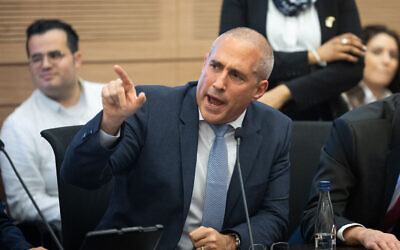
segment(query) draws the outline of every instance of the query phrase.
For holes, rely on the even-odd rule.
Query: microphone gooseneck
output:
[[[1,139],[0,142],[0,151],[2,151],[8,160],[13,170],[22,186],[29,197],[34,206],[49,232],[52,238],[56,244],[58,248],[58,249],[63,250],[63,248],[61,244],[55,234],[53,230],[50,226],[45,218],[42,213],[34,199],[26,185],[19,173],[15,167],[7,152],[6,152],[4,148],[4,144]]]
[[[236,159],[236,163],[238,171],[241,191],[242,195],[244,208],[245,212],[246,220],[249,233],[250,243],[250,250],[254,250],[253,234],[252,233],[249,215],[248,210],[247,201],[246,199],[244,186],[240,163],[239,152],[240,144],[242,136],[242,130],[240,127],[235,129],[235,134],[234,136],[236,140],[237,144]]]

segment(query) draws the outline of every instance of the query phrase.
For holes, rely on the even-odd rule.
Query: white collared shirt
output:
[[[362,89],[364,93],[364,105],[367,104],[374,102],[378,100],[374,95],[370,89],[362,82],[360,82],[359,85]],[[389,89],[385,89],[383,92],[381,97],[378,98],[381,99],[382,99],[390,96],[392,93]]]
[[[308,9],[303,11],[296,16],[291,17],[283,15],[275,6],[272,0],[268,0],[268,8],[266,22],[266,33],[269,42],[274,51],[292,52],[299,51],[303,51],[318,48],[321,44],[321,30],[317,11],[314,4]]]
[[[4,142],[5,148],[16,167],[45,217],[49,221],[60,220],[60,215],[54,153],[50,145],[40,134],[42,130],[56,127],[77,125],[84,124],[98,113],[102,109],[101,96],[101,90],[103,85],[80,80],[82,91],[81,97],[78,103],[74,106],[70,108],[65,108],[61,105],[48,97],[36,88],[33,92],[30,97],[26,100],[9,115],[3,124],[1,132],[1,138]],[[12,169],[4,154],[0,154],[0,163],[3,181],[7,198],[7,203],[10,214],[14,219],[21,221],[39,219],[39,216]]]

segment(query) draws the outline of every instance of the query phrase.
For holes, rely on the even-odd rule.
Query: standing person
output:
[[[363,31],[362,37],[367,47],[364,59],[365,66],[362,79],[357,86],[342,94],[343,99],[345,102],[348,110],[352,110],[361,106],[387,97],[396,92],[400,91],[399,65],[400,53],[400,40],[398,34],[394,31],[389,29],[385,26],[381,25],[369,25],[364,28]]]
[[[61,176],[66,182],[87,188],[96,188],[107,182],[114,175],[115,185],[109,206],[97,229],[164,224],[164,232],[159,245],[159,249],[235,249],[248,249],[250,244],[235,161],[236,155],[235,129],[241,126],[243,136],[239,151],[251,223],[255,243],[269,245],[284,238],[288,225],[289,159],[288,155],[291,121],[278,111],[256,101],[265,91],[268,84],[267,80],[273,66],[273,53],[265,38],[255,31],[247,28],[239,28],[228,31],[217,38],[204,62],[199,82],[191,82],[184,86],[172,88],[157,86],[135,86],[119,65],[114,68],[120,79],[110,82],[103,90],[103,111],[79,131],[67,149],[61,171]]]
[[[69,24],[56,20],[43,20],[36,21],[29,26],[26,32],[27,36],[26,47],[31,77],[33,83],[36,88],[28,99],[23,102],[17,109],[6,118],[1,130],[1,138],[5,144],[5,148],[25,182],[46,219],[59,230],[60,228],[60,215],[54,152],[48,142],[40,136],[40,132],[45,129],[57,127],[82,124],[86,122],[101,109],[101,93],[102,85],[88,82],[78,77],[78,73],[82,62],[82,55],[78,48],[78,35]],[[7,201],[8,209],[12,218],[20,222],[41,220],[38,214],[17,178],[5,156],[1,154],[0,159],[2,175]]]
[[[361,34],[361,26],[355,0],[223,0],[220,24],[220,33],[235,27],[248,27],[256,30],[266,37],[274,50],[275,62],[274,68],[270,78],[271,87],[259,101],[281,110],[291,118],[297,120],[331,120],[337,116],[335,108],[341,93],[352,88],[360,81],[362,74],[362,61],[357,58],[364,53],[365,47],[358,38]]]
[[[400,193],[400,94],[395,94],[385,99],[363,106],[347,113],[334,121],[330,135],[321,153],[320,162],[318,169],[314,178],[310,198],[305,210],[301,223],[302,232],[307,241],[313,241],[314,227],[318,203],[318,194],[316,187],[320,180],[327,180],[331,182],[331,199],[334,211],[337,231],[338,244],[361,245],[368,249],[400,249],[400,225],[399,221]]]

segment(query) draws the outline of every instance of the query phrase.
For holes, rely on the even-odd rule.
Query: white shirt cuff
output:
[[[349,223],[351,224],[347,224],[343,226],[339,229],[337,233],[337,237],[342,241],[345,242],[344,237],[343,239],[343,234],[344,230],[350,227],[356,226],[360,226],[365,228],[364,226],[358,223]]]
[[[120,128],[118,131],[116,135],[115,136],[107,134],[106,132],[101,129],[100,130],[100,144],[105,148],[109,148],[117,141],[120,136]]]

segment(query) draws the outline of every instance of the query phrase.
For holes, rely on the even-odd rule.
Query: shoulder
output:
[[[81,83],[83,88],[88,90],[91,91],[101,92],[102,88],[106,85],[103,83],[99,83],[91,82],[81,79],[80,78],[80,83]]]
[[[183,98],[185,98],[187,94],[196,89],[197,82],[190,82],[184,85],[172,87],[168,86],[156,85],[142,85],[136,86],[137,93],[144,92],[146,95],[146,103],[150,103],[153,105],[162,104],[160,105],[165,105],[165,102],[172,103],[180,104]]]
[[[288,141],[290,137],[292,129],[292,123],[291,119],[281,112],[271,107],[259,102],[252,102],[249,106],[246,113],[246,125],[252,124],[251,126],[255,128],[255,129],[259,128],[259,133],[267,138]]]
[[[373,120],[386,120],[390,121],[393,119],[393,115],[397,112],[399,112],[395,110],[400,110],[400,94],[394,94],[389,97],[382,100],[365,105],[359,108],[353,110],[345,114],[336,120],[344,120],[351,123],[358,122],[369,122]]]
[[[376,147],[378,145],[386,147],[391,140],[393,121],[395,114],[399,115],[400,111],[400,95],[392,95],[392,96],[382,100],[361,107],[353,110],[345,114],[334,121],[330,137],[331,137],[331,140],[327,142],[334,142],[337,140],[342,141],[347,153],[348,152],[353,152],[349,145],[355,144],[360,148]],[[330,143],[326,144],[329,149]]]
[[[261,122],[278,123],[290,124],[291,123],[291,119],[280,111],[273,108],[260,102],[256,101],[257,102],[252,102],[249,106],[248,110],[255,113],[257,118],[261,120]]]
[[[36,114],[35,109],[36,106],[37,108],[37,100],[39,96],[38,90],[34,90],[34,91],[29,98],[24,101],[18,106],[15,109],[6,119],[3,124],[3,127],[7,125],[14,126],[14,124],[23,123],[27,124],[31,123]]]

